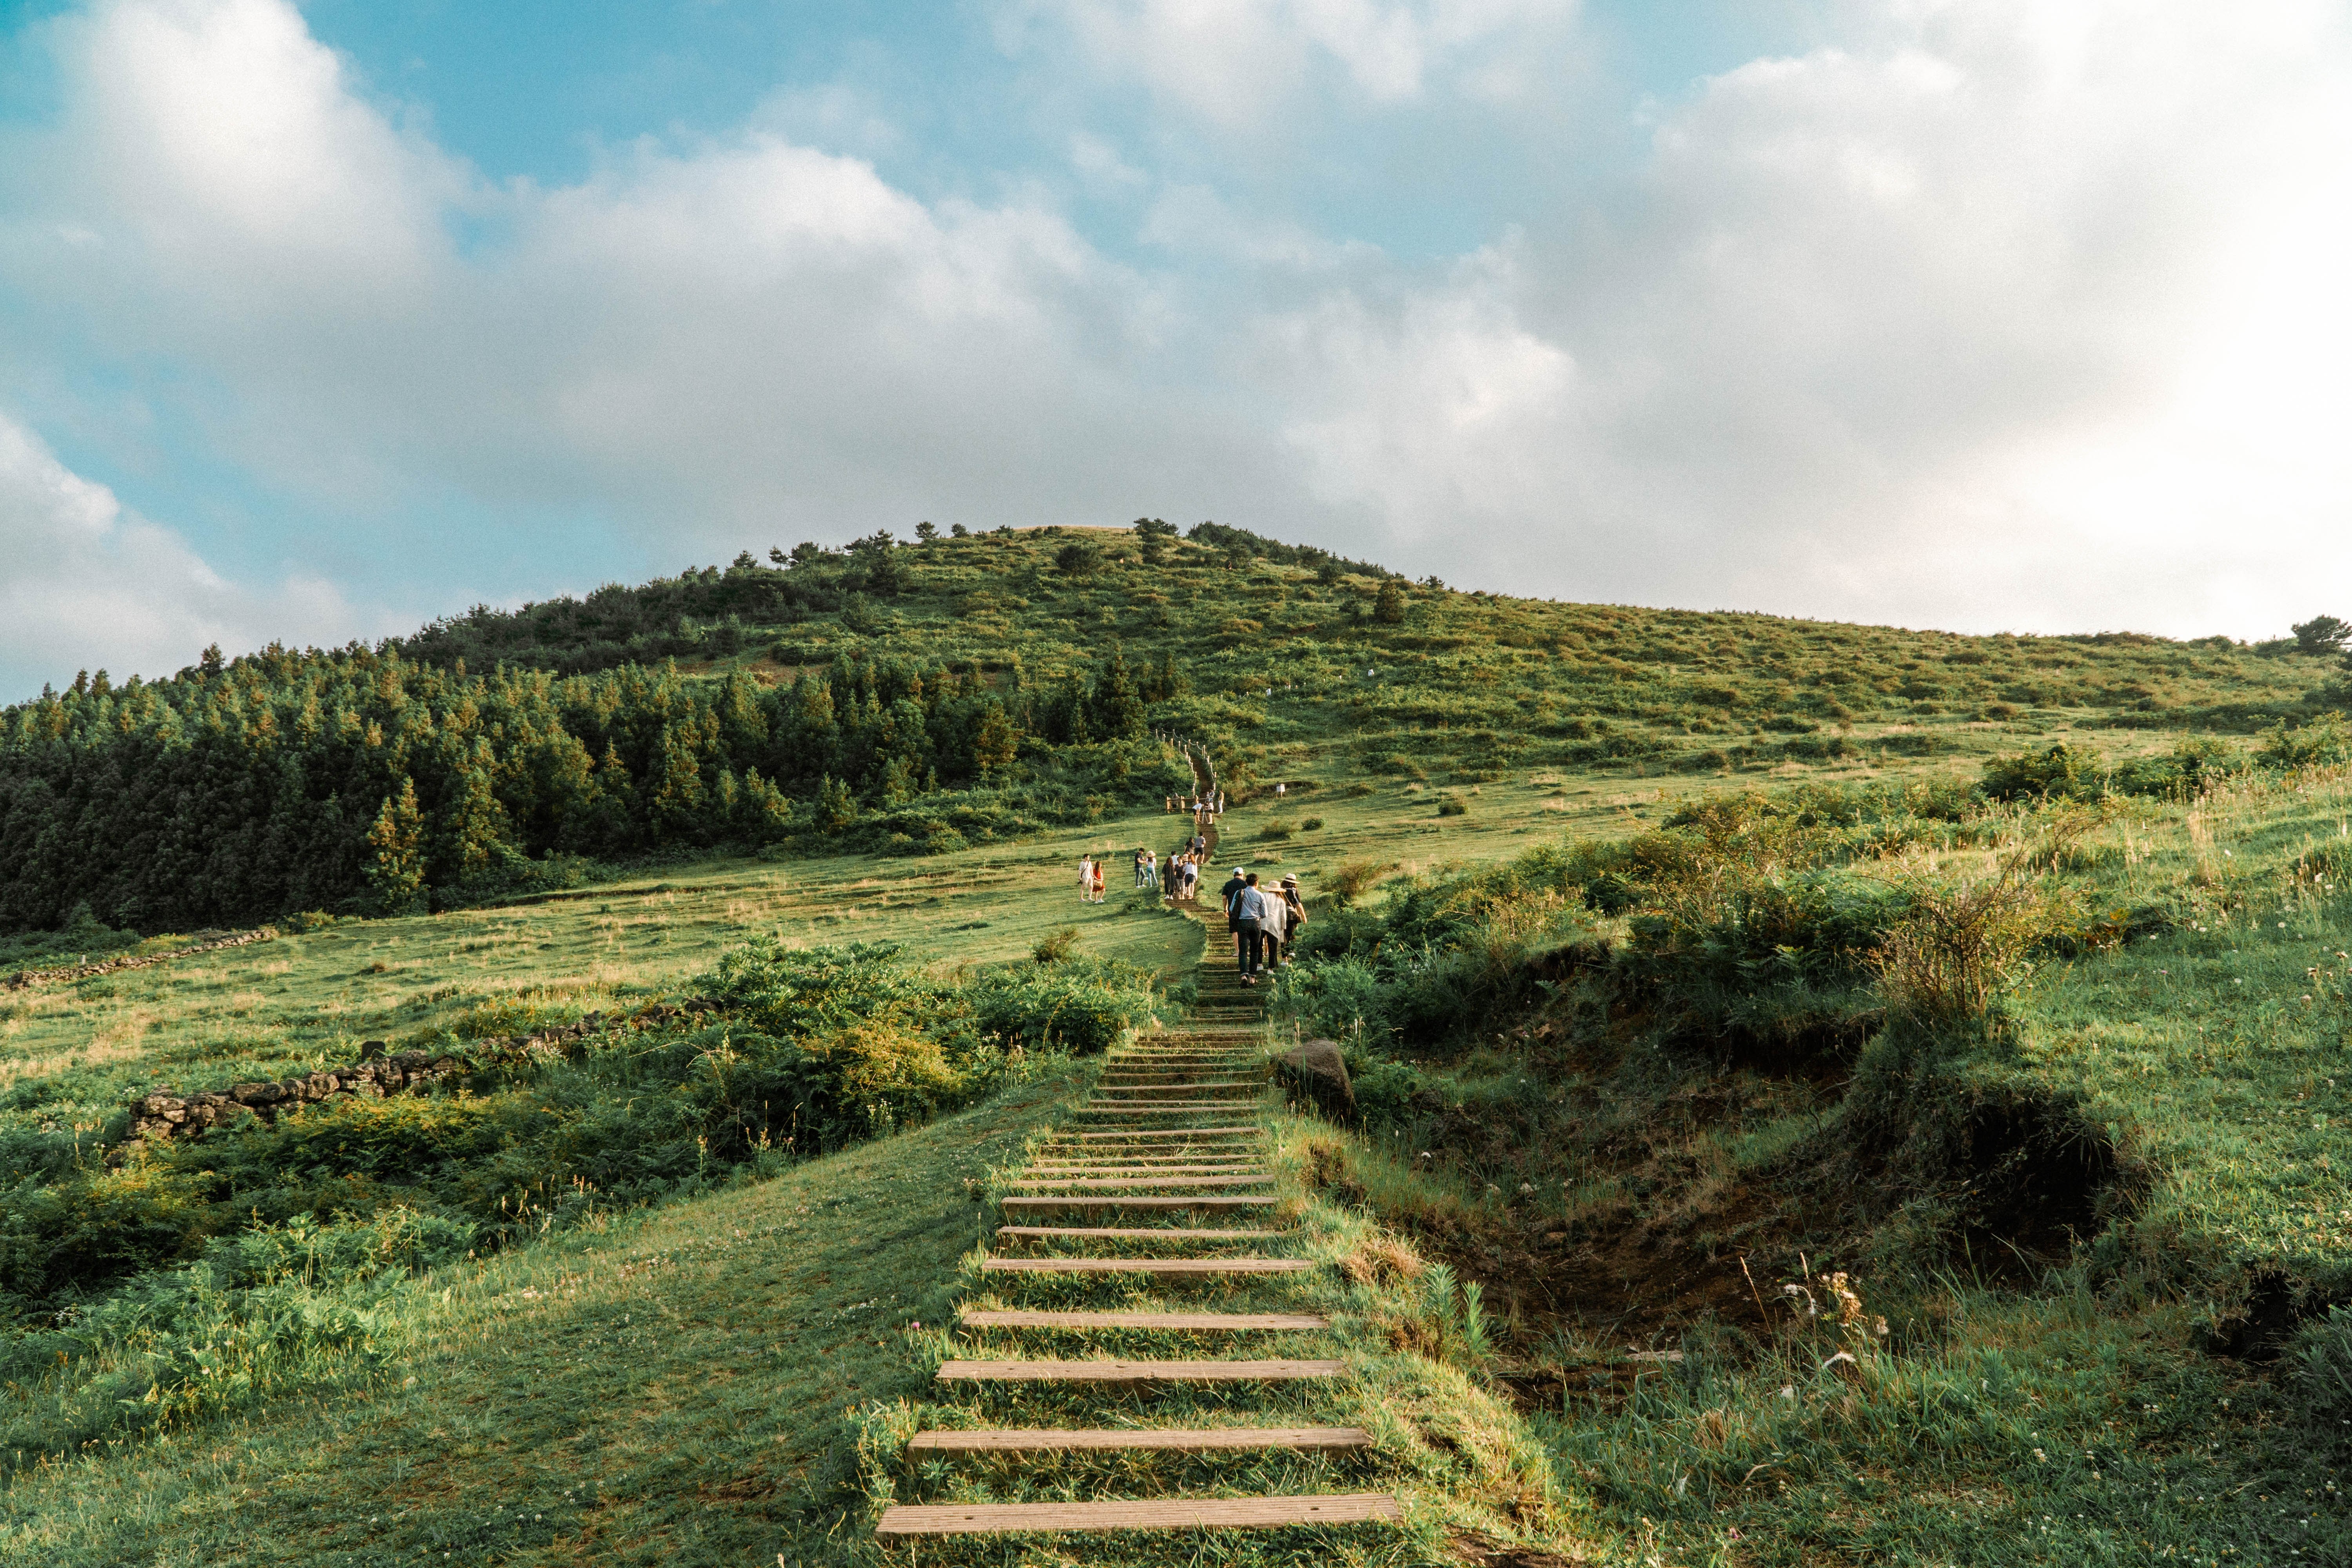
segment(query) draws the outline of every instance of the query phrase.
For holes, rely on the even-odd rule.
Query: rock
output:
[[[1302,1043],[1280,1059],[1281,1074],[1285,1080],[1309,1099],[1326,1119],[1352,1126],[1360,1118],[1340,1047],[1334,1041],[1318,1038]]]
[[[286,1090],[275,1081],[234,1084],[229,1092],[230,1098],[247,1106],[273,1104],[285,1096]]]
[[[387,1050],[387,1043],[382,1040],[371,1040],[361,1043],[361,1062],[366,1062],[382,1058]]]

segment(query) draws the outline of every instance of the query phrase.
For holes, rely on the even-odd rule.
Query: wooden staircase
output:
[[[1258,1119],[1267,1089],[1260,992],[1240,984],[1208,877],[1196,912],[1210,925],[1195,1025],[1119,1050],[1092,1096],[1050,1138],[1000,1203],[1006,1218],[981,1270],[992,1288],[1066,1291],[1087,1278],[1181,1285],[1312,1274],[1317,1263],[1279,1253],[1295,1230],[1251,1224],[1201,1226],[1199,1215],[1278,1206],[1285,1199],[1265,1164],[1265,1132]],[[1218,1531],[1386,1524],[1402,1517],[1393,1495],[1370,1491],[1259,1496],[1173,1495],[1066,1500],[892,1505],[877,1528],[884,1543],[947,1535],[1150,1531]],[[1334,1383],[1349,1376],[1344,1362],[1308,1356],[1084,1357],[947,1360],[936,1373],[941,1388],[973,1401],[998,1385],[1042,1386],[1118,1416],[1156,1390],[1202,1384],[1271,1391]],[[1372,1445],[1360,1427],[1269,1424],[1179,1427],[1120,1425],[922,1430],[908,1442],[909,1458],[1043,1464],[1080,1454],[1346,1456]],[[958,1320],[964,1333],[1113,1333],[1130,1343],[1137,1335],[1300,1335],[1328,1331],[1328,1321],[1314,1312],[1024,1310],[965,1309]],[[1020,1224],[1013,1219],[1053,1210],[1117,1213],[1125,1223]]]

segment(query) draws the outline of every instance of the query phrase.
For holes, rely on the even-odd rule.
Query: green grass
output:
[[[920,1376],[903,1331],[944,1315],[961,1258],[979,1237],[978,1184],[991,1163],[1008,1158],[1072,1079],[1065,1070],[1036,1079],[985,1108],[715,1196],[632,1216],[604,1217],[572,1234],[421,1278],[400,1303],[402,1356],[362,1390],[322,1389],[252,1416],[43,1467],[13,1481],[0,1502],[0,1561],[66,1565],[167,1563],[360,1564],[439,1560],[532,1563],[598,1561],[669,1564],[832,1561],[846,1555],[836,1527],[860,1506],[848,1418],[863,1404],[912,1391]]]

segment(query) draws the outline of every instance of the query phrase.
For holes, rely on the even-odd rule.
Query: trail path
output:
[[[1053,1412],[1091,1415],[1103,1425],[932,1429],[915,1435],[909,1460],[991,1464],[988,1491],[1028,1500],[892,1505],[877,1527],[884,1542],[953,1534],[1170,1530],[1215,1531],[1379,1523],[1401,1517],[1399,1500],[1387,1492],[1299,1491],[1251,1495],[1252,1478],[1298,1476],[1297,1458],[1347,1458],[1371,1447],[1362,1428],[1265,1423],[1264,1407],[1292,1390],[1348,1376],[1343,1363],[1313,1355],[1330,1325],[1316,1313],[1186,1310],[1149,1293],[1250,1290],[1249,1307],[1280,1306],[1281,1280],[1318,1266],[1285,1253],[1297,1234],[1272,1224],[1288,1197],[1265,1164],[1269,1081],[1260,993],[1239,983],[1222,921],[1208,900],[1186,911],[1210,926],[1192,1023],[1132,1043],[1111,1058],[1093,1098],[1065,1114],[1008,1196],[982,1277],[993,1290],[1020,1298],[1003,1310],[966,1305],[958,1321],[963,1335],[1016,1353],[943,1362],[936,1376],[976,1420],[989,1420],[994,1391],[1011,1386]],[[1185,1427],[1150,1425],[1151,1404],[1180,1394],[1213,1419]],[[1085,1292],[1114,1294],[1114,1310],[1054,1310]],[[1050,1359],[1024,1352],[1039,1335],[1088,1352]],[[1102,1354],[1107,1341],[1123,1351],[1208,1348],[1211,1355]],[[1213,1468],[1224,1453],[1261,1461],[1238,1475]],[[1249,1355],[1273,1335],[1285,1356]],[[1304,1479],[1328,1479],[1328,1466],[1308,1464]],[[1218,837],[1213,820],[1205,826],[1213,864]],[[1012,1223],[1045,1215],[1057,1224]]]

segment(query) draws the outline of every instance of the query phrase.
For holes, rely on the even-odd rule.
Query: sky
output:
[[[1215,521],[1501,593],[1986,631],[2137,630],[2261,638],[2352,598],[2352,12],[2290,0],[951,0],[922,5],[761,0],[98,0],[0,5],[0,702],[89,669],[169,675],[203,648],[371,640],[481,603],[509,605],[887,527]]]

